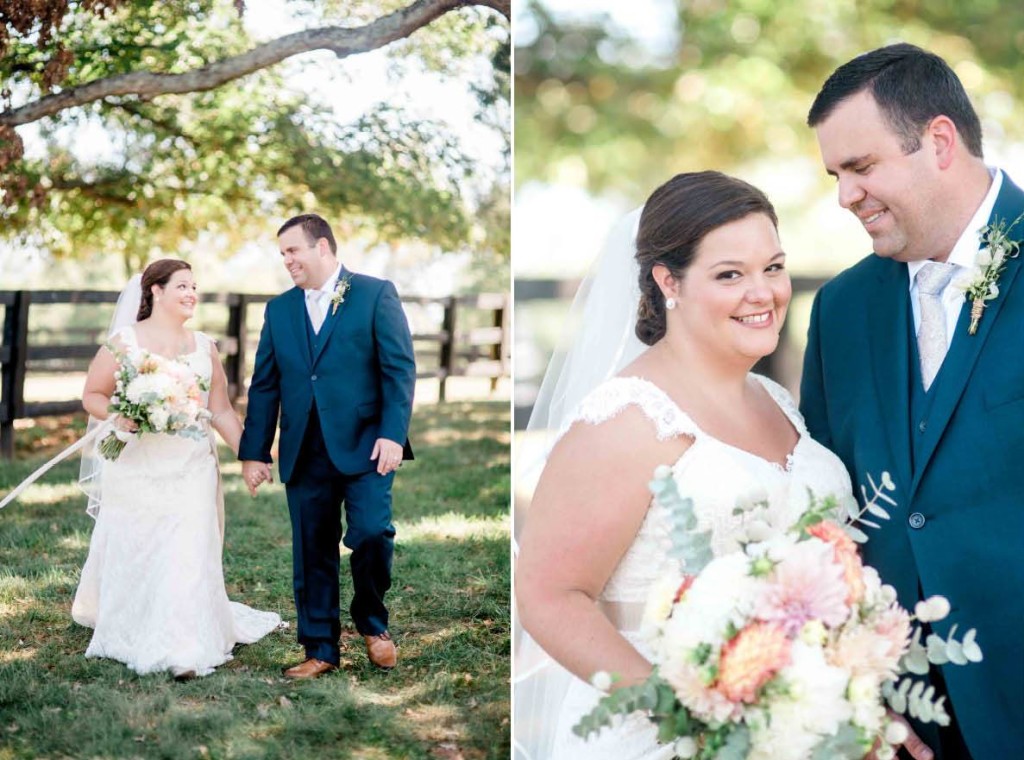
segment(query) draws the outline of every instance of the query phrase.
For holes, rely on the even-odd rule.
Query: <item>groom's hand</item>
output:
[[[381,475],[385,475],[395,470],[402,463],[403,448],[399,443],[383,438],[378,438],[375,443],[370,459],[377,461],[377,472]]]
[[[273,482],[272,472],[269,464],[263,462],[247,460],[242,462],[242,470],[243,478],[249,491],[251,496],[255,497],[257,492],[257,488],[265,481]]]

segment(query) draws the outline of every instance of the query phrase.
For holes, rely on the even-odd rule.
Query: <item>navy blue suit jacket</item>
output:
[[[416,377],[415,360],[408,323],[392,282],[342,270],[342,276],[351,277],[349,290],[336,312],[329,308],[319,336],[320,350],[313,354],[307,332],[307,314],[304,291],[295,287],[267,303],[248,399],[248,409],[238,459],[272,462],[270,451],[280,410],[279,471],[283,483],[291,480],[309,418],[315,409],[319,414],[326,448],[335,467],[344,474],[357,474],[377,468],[370,458],[376,438],[384,438],[404,445],[404,459],[413,458],[407,438]]]
[[[811,435],[843,459],[860,499],[860,487],[886,470],[892,474],[898,506],[878,530],[868,528],[864,556],[896,590],[901,603],[911,610],[919,598],[918,583],[926,596],[942,593],[952,604],[951,616],[932,627],[945,638],[952,624],[958,625],[957,638],[974,626],[985,657],[981,664],[943,666],[943,673],[962,733],[974,759],[1024,757],[1024,285],[1020,257],[1010,260],[999,280],[1000,295],[986,307],[976,335],[968,335],[970,301],[965,304],[934,390],[931,410],[925,422],[910,419],[910,298],[907,265],[872,255],[830,281],[817,294],[813,308],[801,388],[801,408]],[[1012,223],[1024,212],[1024,193],[1005,177],[992,217]],[[1024,239],[1024,220],[1013,227],[1011,238]],[[912,466],[911,436],[920,436]]]

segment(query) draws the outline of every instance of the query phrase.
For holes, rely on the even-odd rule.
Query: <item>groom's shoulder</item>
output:
[[[348,274],[351,279],[352,285],[366,291],[376,294],[386,288],[394,289],[394,285],[390,280],[360,273],[349,272]]]
[[[284,304],[288,302],[295,297],[296,291],[302,290],[298,287],[294,287],[268,300],[267,304],[268,308],[274,309],[279,308]]]

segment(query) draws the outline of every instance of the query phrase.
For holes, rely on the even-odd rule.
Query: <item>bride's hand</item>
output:
[[[907,730],[907,735],[901,744],[914,760],[933,760],[935,754],[914,731],[902,715],[887,710],[890,721],[901,725]],[[878,743],[864,760],[885,760],[886,756],[878,756],[877,751]]]
[[[123,417],[119,415],[115,415],[112,420],[114,427],[121,431],[133,433],[138,431],[138,425],[135,421]]]

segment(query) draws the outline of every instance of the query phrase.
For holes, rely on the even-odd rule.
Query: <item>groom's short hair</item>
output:
[[[332,254],[337,254],[337,245],[331,227],[323,218],[316,214],[301,214],[291,218],[282,225],[277,233],[278,238],[291,227],[301,226],[310,245],[315,245],[320,238],[326,239]]]
[[[944,115],[952,120],[969,152],[982,159],[982,130],[980,121],[961,82],[955,73],[941,57],[908,43],[898,43],[865,53],[840,66],[826,81],[814,101],[808,115],[807,124],[813,128],[825,121],[842,101],[865,90],[869,91],[894,131],[901,139],[904,153],[913,153],[921,147],[920,137],[928,123],[937,116]]]

